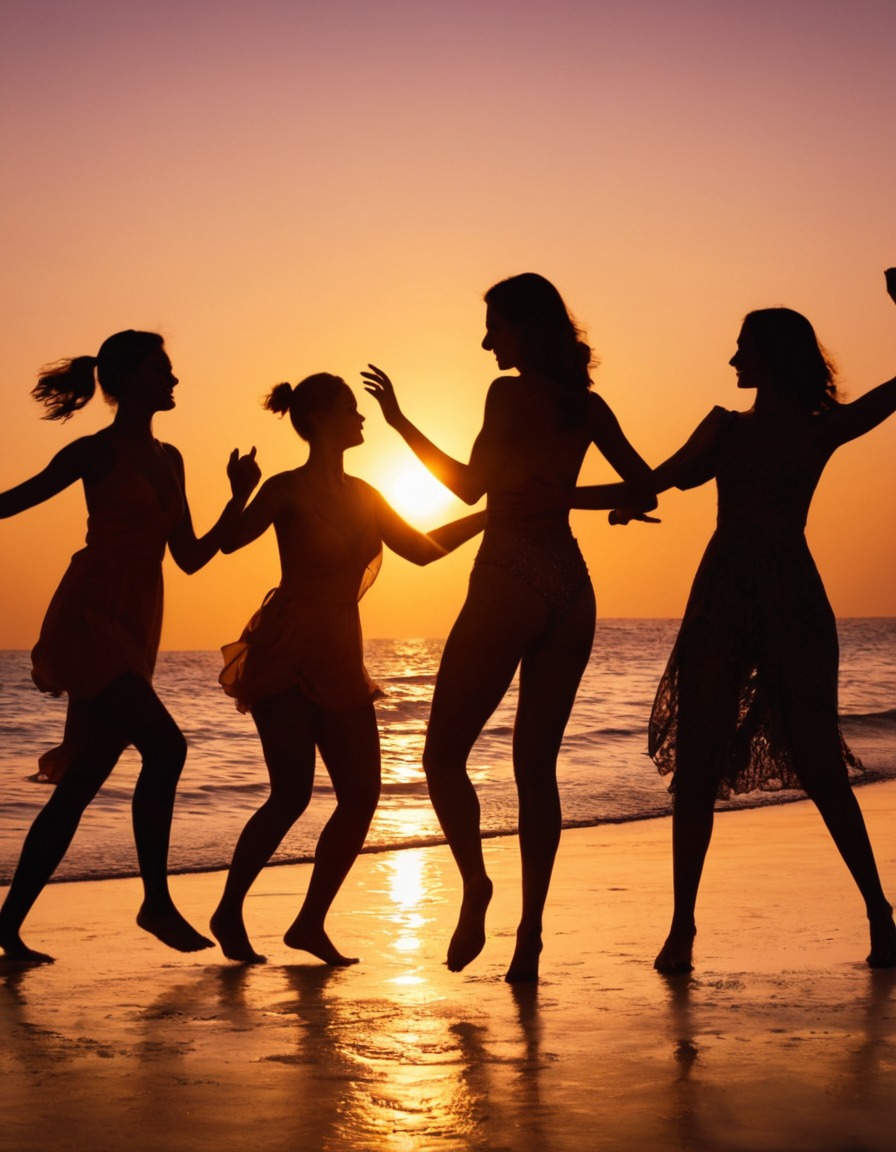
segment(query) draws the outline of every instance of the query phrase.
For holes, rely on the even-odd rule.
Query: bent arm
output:
[[[58,452],[42,471],[24,482],[0,494],[0,518],[9,518],[50,499],[78,480],[83,480],[90,470],[94,455],[91,449],[91,439],[86,437],[73,442]]]
[[[394,552],[410,562],[423,566],[441,558],[481,532],[485,528],[486,512],[480,511],[446,524],[427,533],[422,533],[403,520],[377,491],[374,496],[377,522],[382,541]]]
[[[384,372],[373,365],[369,365],[370,371],[360,373],[365,381],[364,388],[379,404],[387,423],[397,431],[425,467],[446,487],[467,504],[475,504],[485,492],[485,483],[476,462],[477,455],[475,445],[469,465],[462,463],[441,450],[412,423],[400,409],[391,380]]]
[[[229,458],[227,470],[231,486],[231,496],[212,528],[201,537],[196,537],[186,493],[183,461],[179,452],[168,444],[165,448],[170,454],[179,477],[184,495],[184,513],[169,538],[169,549],[176,564],[189,575],[203,568],[220,551],[232,550],[225,547],[237,532],[248,498],[258,482],[260,474],[255,458],[255,449],[245,456],[240,456],[235,448]]]
[[[576,487],[571,498],[570,508],[596,510],[623,507],[642,513],[650,512],[657,504],[653,472],[627,439],[615,415],[603,399],[593,394],[589,402],[590,439],[622,479],[617,483]]]

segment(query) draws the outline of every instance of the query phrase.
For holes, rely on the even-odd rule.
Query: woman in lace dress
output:
[[[664,974],[691,970],[698,886],[711,835],[715,796],[761,788],[801,787],[816,804],[864,899],[871,932],[870,966],[896,964],[896,931],[849,774],[857,765],[841,736],[838,717],[838,641],[834,616],[805,539],[804,529],[811,500],[825,465],[837,448],[873,429],[896,410],[896,378],[847,403],[838,401],[832,369],[807,319],[787,308],[751,312],[744,321],[732,363],[739,388],[756,390],[754,406],[744,413],[715,408],[678,453],[656,470],[657,488],[691,488],[715,478],[718,492],[718,525],[700,564],[677,639],[657,694],[650,725],[650,752],[662,773],[673,773],[674,914],[669,934],[654,964]],[[888,273],[888,290],[896,293],[896,272]]]

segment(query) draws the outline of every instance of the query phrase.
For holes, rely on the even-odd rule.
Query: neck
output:
[[[142,411],[137,411],[126,405],[119,404],[112,426],[117,433],[132,440],[146,440],[150,442],[153,438],[152,415]]]
[[[332,446],[324,441],[316,440],[310,443],[308,459],[304,467],[306,472],[323,482],[336,484],[344,481],[343,451]]]

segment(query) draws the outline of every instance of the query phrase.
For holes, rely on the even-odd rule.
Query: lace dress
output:
[[[818,415],[796,429],[784,429],[777,441],[754,436],[753,416],[715,408],[676,457],[677,487],[690,489],[715,477],[718,491],[718,525],[699,566],[676,641],[657,692],[649,727],[649,751],[661,773],[712,772],[720,796],[759,789],[800,788],[790,733],[791,722],[806,723],[836,721],[839,651],[835,619],[805,538],[804,529],[811,498],[831,449],[822,425],[836,413]],[[720,744],[713,745],[713,754],[678,759],[680,746],[701,743],[710,719],[722,730]],[[844,771],[862,770],[840,735],[840,763]]]

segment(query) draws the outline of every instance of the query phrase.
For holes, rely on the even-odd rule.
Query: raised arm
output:
[[[383,371],[373,365],[368,365],[370,370],[362,373],[365,389],[379,404],[387,423],[399,433],[424,466],[446,487],[467,504],[474,504],[482,497],[486,488],[485,479],[477,463],[475,445],[470,464],[465,464],[449,456],[430,441],[401,411],[391,380]]]
[[[226,547],[238,531],[247,501],[260,479],[260,471],[255,460],[255,448],[242,457],[235,448],[228,459],[227,472],[232,494],[213,527],[201,537],[196,536],[186,495],[184,467],[181,455],[172,445],[165,445],[179,477],[184,495],[184,513],[169,538],[169,549],[176,564],[190,575],[205,566],[217,552],[234,550]]]
[[[377,522],[382,540],[392,551],[413,563],[423,566],[441,558],[481,532],[485,528],[486,511],[476,512],[425,533],[418,531],[401,518],[375,489],[371,489]]]

